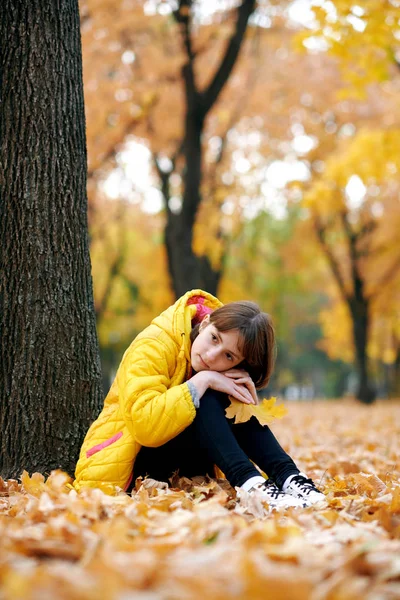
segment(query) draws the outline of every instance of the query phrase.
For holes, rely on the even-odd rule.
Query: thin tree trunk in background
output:
[[[388,394],[390,398],[395,398],[400,399],[400,348],[398,348],[396,353],[396,357],[394,362],[389,368],[389,374],[390,372],[389,381],[389,387]]]
[[[394,366],[394,376],[393,393],[394,397],[399,398],[400,398],[400,351],[397,352],[396,360]]]
[[[355,351],[357,372],[358,378],[357,397],[363,404],[370,404],[374,402],[376,398],[376,389],[369,375],[367,349],[369,325],[369,304],[365,297],[363,302],[350,302],[350,311],[352,315],[353,335]]]
[[[352,330],[355,353],[355,368],[358,379],[356,398],[365,404],[372,404],[376,398],[376,388],[370,373],[367,353],[370,319],[371,298],[367,296],[364,282],[359,271],[357,243],[363,232],[354,232],[351,228],[345,212],[340,217],[349,248],[350,270],[350,277],[351,285],[349,290],[342,274],[340,262],[334,253],[333,249],[327,240],[327,229],[317,215],[314,215],[314,228],[321,247],[327,259],[332,274],[338,286],[344,302],[347,304],[352,322]]]
[[[87,225],[86,168],[86,149],[79,12],[77,0],[2,0],[0,8],[0,161],[0,433],[1,439],[0,474],[4,477],[18,477],[24,469],[46,473],[59,466],[72,474],[82,438],[88,426],[98,413],[102,396],[100,366],[95,322]]]
[[[367,351],[370,327],[370,300],[366,292],[365,283],[360,273],[359,265],[358,242],[360,236],[360,232],[354,232],[351,228],[346,215],[342,215],[343,228],[347,235],[349,247],[352,288],[352,295],[348,294],[347,299],[349,309],[352,317],[353,337],[358,378],[357,397],[363,404],[372,404],[376,399],[376,387],[372,380],[370,373]]]

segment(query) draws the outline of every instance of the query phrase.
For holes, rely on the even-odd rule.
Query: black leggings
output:
[[[174,472],[179,470],[180,476],[192,477],[198,475],[213,475],[215,464],[221,469],[232,486],[240,486],[251,477],[261,475],[251,461],[257,464],[280,488],[289,475],[300,473],[292,459],[282,448],[269,428],[260,424],[255,417],[244,423],[235,424],[225,416],[225,409],[230,403],[225,394],[208,389],[201,399],[194,421],[180,434],[165,444],[156,448],[142,447],[136,459],[133,473],[134,479],[147,476],[162,481],[168,481]]]

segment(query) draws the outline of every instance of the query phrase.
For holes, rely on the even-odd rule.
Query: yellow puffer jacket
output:
[[[97,420],[90,427],[83,443],[76,469],[74,487],[78,490],[83,487],[98,487],[109,493],[115,493],[115,486],[124,489],[128,487],[132,476],[133,464],[141,446],[159,447],[182,432],[194,419],[196,412],[186,380],[190,371],[190,342],[191,322],[196,313],[196,305],[187,303],[197,295],[203,304],[213,310],[222,305],[217,298],[201,290],[194,290],[187,293],[159,316],[134,340],[124,355],[111,388],[105,400],[103,409]]]

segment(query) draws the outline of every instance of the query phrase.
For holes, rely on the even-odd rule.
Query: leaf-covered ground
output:
[[[257,497],[236,502],[233,491],[225,482],[177,480],[169,490],[142,486],[134,495],[106,496],[98,490],[88,490],[78,494],[66,487],[66,475],[55,471],[45,483],[43,477],[23,475],[22,483],[0,480],[0,599],[28,599],[123,600],[259,598],[277,600],[356,600],[400,599],[400,403],[380,403],[369,408],[351,402],[289,404],[289,415],[273,426],[275,433],[303,470],[313,477],[327,495],[328,506],[320,509],[311,508],[270,514]]]

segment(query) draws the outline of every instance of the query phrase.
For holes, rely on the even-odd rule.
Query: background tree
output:
[[[86,150],[78,0],[5,0],[0,7],[1,52],[0,57],[0,154],[1,158],[0,201],[0,432],[1,438],[0,471],[3,477],[19,476],[22,469],[45,472],[60,467],[72,473],[83,435],[98,411],[102,393],[88,248],[86,183]]]
[[[89,116],[91,138],[95,134],[97,143],[102,135],[98,130],[100,122],[111,124],[110,141],[119,134],[120,149],[128,133],[135,131],[137,137],[146,137],[153,156],[153,162],[158,175],[165,208],[165,242],[173,290],[178,295],[188,288],[202,286],[215,293],[222,269],[211,263],[207,255],[197,255],[193,250],[193,231],[202,195],[202,184],[207,167],[204,156],[210,134],[206,130],[206,123],[232,73],[242,47],[249,17],[254,10],[255,0],[247,0],[228,10],[216,10],[211,25],[204,24],[198,14],[198,2],[181,2],[170,16],[155,14],[150,18],[137,11],[134,19],[131,11],[124,13],[123,7],[117,12],[115,24],[114,5],[105,11],[113,12],[113,27],[96,15],[95,2],[89,2],[83,10],[83,31],[92,37],[103,31],[109,45],[97,49],[96,40],[90,39],[90,54],[86,57],[92,69],[102,51],[108,74],[113,73],[110,83],[105,73],[100,85],[105,102]],[[95,176],[109,158],[118,158],[118,144],[103,144],[107,149],[101,153],[96,142],[90,172]],[[110,47],[117,48],[122,60],[119,65],[109,52]],[[109,89],[113,84],[116,98],[121,99],[118,106]],[[92,84],[96,95],[99,83],[93,80]],[[235,108],[243,98],[233,99]],[[120,64],[131,59],[132,65]],[[127,115],[132,110],[133,118]]]
[[[346,99],[345,106],[350,106],[348,98],[366,101],[369,108],[363,112],[368,118],[368,129],[357,134],[357,124],[353,120],[354,138],[345,142],[342,137],[323,167],[319,169],[322,174],[315,173],[307,202],[314,230],[338,287],[343,306],[337,296],[331,308],[320,313],[326,334],[325,347],[331,356],[344,356],[343,352],[355,356],[358,373],[358,397],[366,403],[373,401],[376,391],[372,380],[368,357],[384,363],[390,362],[396,364],[395,356],[397,351],[396,331],[397,313],[393,308],[391,291],[399,275],[400,260],[393,227],[398,225],[396,202],[398,180],[395,155],[398,151],[396,128],[399,122],[397,102],[392,103],[396,90],[399,45],[397,37],[399,20],[398,3],[391,0],[368,0],[361,5],[345,0],[339,3],[311,3],[314,19],[311,27],[296,37],[309,51],[325,51],[336,59],[343,79],[338,98]],[[384,114],[379,110],[382,94],[386,94],[389,105]],[[374,123],[370,109],[374,104],[378,109]],[[389,83],[378,87],[379,83],[392,79]],[[381,334],[389,329],[390,336]],[[395,375],[389,385],[395,385]]]
[[[399,130],[385,132],[361,131],[350,144],[346,144],[344,150],[331,156],[327,162],[324,172],[307,193],[305,199],[319,244],[327,259],[330,268],[351,317],[352,336],[358,372],[358,398],[365,403],[371,403],[375,397],[375,390],[369,376],[368,361],[368,346],[373,316],[373,304],[377,302],[379,296],[386,296],[389,285],[400,271],[400,252],[398,247],[397,232],[400,225],[398,206],[399,179],[393,168],[399,151]]]
[[[202,288],[216,294],[221,271],[214,269],[206,255],[200,257],[193,252],[193,228],[201,200],[201,184],[203,163],[202,138],[206,118],[216,102],[234,67],[243,41],[249,19],[255,7],[255,0],[243,0],[237,10],[236,22],[221,59],[207,86],[202,90],[197,82],[195,63],[196,54],[192,40],[193,2],[189,0],[180,0],[178,8],[174,15],[180,27],[185,53],[185,63],[182,70],[185,94],[185,115],[182,145],[178,148],[171,160],[171,167],[164,170],[155,156],[156,164],[161,180],[167,215],[165,238],[169,268],[173,287],[177,298],[189,289]],[[180,157],[184,162],[180,169],[182,180],[182,204],[180,210],[175,212],[171,210],[170,199],[170,177],[174,173]]]

